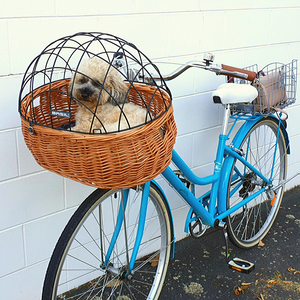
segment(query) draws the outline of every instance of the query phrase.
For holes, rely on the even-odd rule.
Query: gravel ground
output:
[[[237,257],[245,259],[255,264],[255,269],[249,274],[243,274],[228,268],[225,256],[225,244],[222,231],[211,229],[202,237],[198,239],[189,237],[176,243],[175,259],[170,262],[167,275],[160,299],[175,300],[179,299],[192,300],[199,299],[226,300],[237,299],[280,300],[300,300],[300,188],[299,186],[285,193],[279,213],[273,226],[261,245],[249,250],[242,250],[230,244],[231,257]]]

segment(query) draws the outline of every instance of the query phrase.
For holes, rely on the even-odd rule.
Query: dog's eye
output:
[[[96,80],[92,82],[94,86],[102,86],[102,83]]]
[[[83,77],[79,79],[79,83],[83,84],[87,82],[87,79]]]

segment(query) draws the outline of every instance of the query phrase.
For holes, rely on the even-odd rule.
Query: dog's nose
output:
[[[81,94],[83,99],[86,99],[93,94],[94,91],[90,88],[89,87],[85,87],[81,89],[80,90]]]

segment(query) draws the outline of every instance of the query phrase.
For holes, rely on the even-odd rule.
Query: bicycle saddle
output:
[[[219,86],[212,94],[212,98],[214,103],[227,104],[245,103],[249,103],[253,101],[258,96],[258,92],[256,88],[248,84],[225,83],[224,83]]]

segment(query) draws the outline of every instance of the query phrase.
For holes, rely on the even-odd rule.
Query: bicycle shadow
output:
[[[300,205],[299,201],[300,185],[284,194],[282,204],[277,217],[269,233],[264,239],[262,244],[249,250],[243,250],[229,244],[231,257],[239,257],[255,263],[255,269],[249,274],[245,274],[229,269],[226,262],[225,245],[221,230],[210,229],[203,237],[196,239],[189,237],[176,243],[175,259],[170,262],[164,286],[159,299],[183,299],[187,300],[202,299],[258,299],[262,300],[271,299],[298,299],[300,295],[300,267],[299,263],[300,257],[299,249],[300,241]]]

